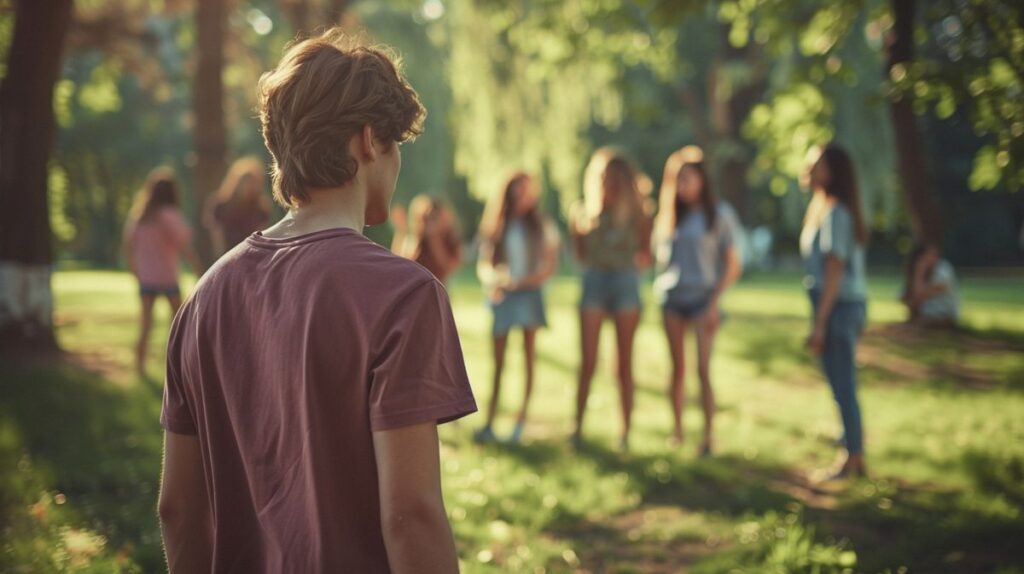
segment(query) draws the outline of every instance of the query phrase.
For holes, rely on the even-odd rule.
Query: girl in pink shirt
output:
[[[191,230],[179,208],[178,199],[178,188],[173,170],[161,166],[151,172],[144,187],[138,194],[125,226],[124,239],[124,253],[129,268],[138,280],[141,302],[140,331],[135,353],[136,369],[140,375],[145,376],[145,363],[154,305],[157,296],[166,296],[174,315],[181,304],[181,297],[178,283],[179,259],[183,256],[188,259],[190,267],[198,273],[200,269],[197,256],[191,245]]]

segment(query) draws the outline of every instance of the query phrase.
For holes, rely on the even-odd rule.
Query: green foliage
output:
[[[451,59],[449,79],[453,95],[452,121],[456,171],[467,178],[471,192],[482,199],[495,191],[511,171],[520,167],[546,176],[557,193],[563,210],[579,196],[581,172],[593,145],[584,137],[592,123],[613,128],[624,122],[621,79],[629,66],[648,65],[663,81],[674,76],[676,31],[651,27],[646,21],[642,10],[631,3],[586,2],[482,3],[460,0],[449,5],[448,43]]]
[[[53,491],[47,473],[35,467],[20,432],[8,416],[0,415],[0,512],[0,525],[3,541],[0,545],[0,570],[7,572],[30,572],[44,574],[70,572],[81,573],[140,572],[127,556],[118,554],[111,549],[106,538],[87,528],[82,527],[83,522],[66,503],[67,497],[62,493]]]

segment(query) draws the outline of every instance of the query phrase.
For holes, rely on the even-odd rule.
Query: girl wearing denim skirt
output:
[[[580,311],[582,364],[580,369],[577,402],[576,428],[571,440],[576,448],[581,445],[583,421],[591,384],[596,369],[600,329],[605,318],[612,318],[616,327],[617,373],[621,403],[622,430],[620,447],[627,450],[634,398],[632,358],[634,336],[640,319],[639,269],[649,264],[651,220],[638,187],[639,175],[631,162],[618,150],[603,148],[594,153],[584,173],[584,203],[575,209],[570,224],[575,254],[584,267]]]
[[[488,201],[481,226],[478,274],[485,289],[494,320],[492,333],[495,364],[492,395],[488,406],[486,424],[474,434],[477,442],[492,442],[496,439],[492,426],[497,412],[508,333],[514,328],[522,329],[523,334],[526,368],[525,394],[510,441],[515,443],[521,440],[534,379],[535,337],[538,328],[546,326],[542,287],[557,269],[558,233],[553,223],[541,213],[538,203],[539,194],[534,178],[523,172],[516,172]]]
[[[832,389],[844,427],[843,443],[847,453],[833,478],[865,474],[862,421],[857,392],[855,356],[857,343],[866,319],[865,249],[869,236],[862,213],[854,168],[849,155],[838,146],[831,144],[821,149],[809,172],[809,186],[813,196],[806,213],[800,244],[806,267],[805,283],[813,309],[813,328],[806,345],[820,358],[822,369]]]
[[[739,224],[731,209],[717,202],[704,166],[702,151],[695,146],[687,146],[673,153],[666,162],[659,200],[659,211],[655,227],[657,274],[654,287],[660,305],[672,363],[671,378],[668,391],[672,408],[674,426],[673,443],[682,444],[684,436],[682,418],[685,402],[685,334],[692,328],[697,338],[698,370],[704,419],[704,433],[697,450],[700,456],[710,456],[713,445],[713,424],[715,404],[710,375],[710,364],[714,341],[720,322],[719,302],[722,295],[741,275],[741,264],[734,241]]]

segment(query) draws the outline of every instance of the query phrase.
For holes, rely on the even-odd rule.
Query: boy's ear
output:
[[[368,160],[376,159],[379,152],[374,145],[374,135],[372,127],[370,124],[365,124],[359,134],[359,149],[363,157]]]

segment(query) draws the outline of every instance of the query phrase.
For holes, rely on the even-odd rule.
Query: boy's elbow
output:
[[[396,502],[386,509],[382,509],[381,523],[383,532],[386,538],[393,539],[415,536],[419,533],[432,531],[448,522],[442,503],[438,501],[427,499],[412,499],[412,500]]]
[[[186,508],[186,502],[179,497],[161,494],[158,501],[157,511],[159,518],[161,524],[165,526],[173,526],[180,525],[190,517],[195,513]]]

